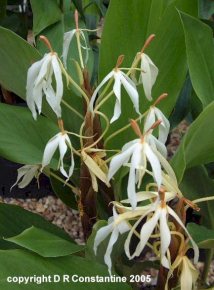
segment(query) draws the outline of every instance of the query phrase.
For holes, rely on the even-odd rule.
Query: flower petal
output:
[[[38,75],[35,81],[34,85],[36,86],[42,81],[43,81],[44,78],[47,74],[49,70],[49,68],[51,65],[51,61],[52,57],[51,53],[46,54],[44,57],[43,57],[40,70]]]
[[[97,248],[101,242],[105,240],[107,236],[111,233],[113,228],[113,224],[111,224],[113,223],[109,224],[99,229],[96,234],[94,241],[94,246],[93,248],[96,256],[97,250]]]
[[[108,182],[111,179],[118,170],[123,164],[128,162],[133,151],[135,146],[135,144],[131,146],[128,149],[123,151],[117,155],[113,157],[110,163],[109,167],[108,178]]]
[[[57,134],[49,140],[47,144],[46,145],[43,156],[42,165],[42,169],[49,164],[59,144],[60,136],[61,138],[61,133],[59,133]]]
[[[104,84],[110,79],[113,77],[114,71],[111,71],[101,82],[97,87],[94,92],[91,98],[89,105],[89,109],[92,113],[93,112],[93,108],[95,100],[97,96],[98,91],[99,91]]]
[[[168,206],[167,207],[168,212],[171,216],[175,217],[174,218],[181,226],[185,231],[191,242],[193,247],[194,253],[194,263],[196,264],[198,262],[199,256],[199,250],[197,245],[192,238],[190,234],[181,220],[175,212]]]
[[[148,131],[155,122],[155,113],[154,108],[155,107],[151,106],[147,115],[146,116],[144,124],[144,133]]]
[[[65,33],[64,34],[63,46],[63,50],[62,54],[63,62],[66,69],[67,67],[67,58],[70,44],[76,32],[76,29],[74,29]]]
[[[145,148],[144,148],[146,156],[149,161],[151,165],[154,176],[154,178],[158,186],[159,189],[160,187],[162,182],[162,178],[161,169],[160,163],[158,159],[151,149],[148,144],[145,144]]]
[[[113,247],[113,246],[117,240],[119,235],[119,232],[117,228],[114,228],[114,229],[111,235],[108,245],[106,252],[104,256],[104,260],[106,265],[108,266],[109,273],[111,276],[111,270],[112,266],[111,255]]]
[[[142,148],[143,150],[142,144],[139,143],[135,145],[135,146],[131,160],[131,164],[128,181],[127,191],[129,200],[130,200],[130,203],[133,209],[135,209],[137,204],[136,192],[135,185],[135,172],[137,167],[138,167],[141,155],[142,153],[143,155]]]
[[[138,114],[140,114],[139,109],[139,95],[136,86],[132,80],[125,74],[122,71],[121,75],[120,80],[121,78],[121,83],[122,83],[126,91],[130,97],[134,106],[135,110]]]
[[[60,104],[62,98],[63,92],[63,87],[62,74],[60,66],[56,55],[53,55],[52,58],[52,65],[56,82],[56,100],[57,104]]]
[[[121,72],[114,72],[114,76],[115,82],[113,88],[114,93],[116,97],[116,100],[114,110],[114,114],[110,121],[110,123],[112,123],[116,120],[118,119],[121,114],[121,88],[120,75],[119,73]]]
[[[152,99],[151,93],[152,89],[153,86],[156,80],[158,73],[158,69],[151,60],[148,55],[144,54],[141,54],[141,68],[143,71],[141,74],[140,80],[142,81],[145,93],[147,99],[151,101]]]
[[[168,259],[166,258],[166,254],[167,250],[169,247],[171,239],[171,236],[169,228],[167,222],[167,212],[166,208],[162,208],[161,210],[160,221],[160,230],[161,248],[161,263],[164,267],[169,269],[170,265]]]
[[[164,115],[159,109],[155,107],[155,109],[154,107],[155,113],[157,117],[157,119],[162,120],[161,124],[159,126],[159,138],[158,136],[159,141],[163,143],[164,145],[166,141],[169,133],[170,128],[170,124],[168,120]]]

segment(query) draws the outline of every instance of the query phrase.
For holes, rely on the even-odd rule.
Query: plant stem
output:
[[[67,108],[73,112],[79,117],[83,120],[84,120],[84,117],[75,109],[71,106],[64,100],[62,100],[62,102]]]

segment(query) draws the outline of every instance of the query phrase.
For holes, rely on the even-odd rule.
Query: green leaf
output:
[[[194,223],[189,223],[187,226],[187,228],[191,235],[194,241],[196,242],[199,247],[199,248],[208,249],[214,248],[214,230],[211,230],[201,225],[198,225]]]
[[[26,108],[12,106],[1,103],[0,106],[0,130],[1,134],[0,143],[0,156],[17,163],[28,164],[39,164],[41,163],[44,150],[47,141],[57,133],[58,133],[58,128],[53,122],[42,116],[39,116],[37,121],[34,120],[30,111]],[[54,168],[56,168],[58,160],[53,159]]]
[[[14,243],[24,248],[32,251],[38,254],[43,257],[57,257],[70,255],[83,250],[84,247],[67,240],[41,229],[32,226],[24,231],[18,235],[4,239],[10,242]]]
[[[0,220],[2,221],[0,224],[0,249],[19,247],[2,239],[4,238],[8,238],[19,234],[29,227],[34,226],[52,234],[68,241],[71,241],[71,238],[62,230],[56,226],[49,222],[39,215],[28,211],[18,206],[8,204],[0,203]]]
[[[189,200],[194,200],[207,197],[212,196],[212,192],[214,192],[214,181],[210,178],[209,177],[207,172],[204,166],[198,166],[186,170],[180,184],[180,188],[186,198],[191,199]],[[203,201],[205,202],[198,203],[200,210],[198,214],[201,216],[201,221],[203,225],[208,227],[214,229],[214,201]]]
[[[30,0],[31,5],[33,14],[33,31],[35,35],[37,35],[43,30],[49,26],[55,23],[61,19],[61,11],[58,5],[58,1],[56,0],[43,1],[41,0]]]
[[[211,28],[202,22],[197,19],[190,16],[184,13],[180,12],[180,16],[183,24],[185,36],[187,59],[190,75],[193,87],[197,95],[201,101],[204,107],[214,100],[213,91],[214,93],[214,69],[213,71],[214,63],[214,53],[213,34]]]
[[[32,63],[40,59],[40,55],[34,47],[33,47],[20,37],[11,31],[7,29],[0,27],[0,61],[1,65],[0,72],[0,84],[6,89],[13,92],[25,100],[26,90],[26,85],[27,73],[28,69]]]
[[[137,1],[121,0],[111,1],[106,17],[101,43],[100,54],[99,80],[101,80],[114,68],[119,55],[124,54],[125,56],[123,67],[129,67],[138,51],[140,51],[146,39],[150,34],[155,33],[156,37],[146,52],[152,59],[159,69],[159,74],[153,90],[153,95],[154,99],[164,92],[168,93],[169,97],[162,102],[161,109],[167,114],[171,113],[184,82],[187,70],[185,52],[185,46],[183,32],[178,14],[175,7],[194,15],[197,15],[197,3],[193,0],[189,1],[181,0],[171,2],[165,0],[157,1],[135,0]],[[122,114],[119,120],[113,123],[106,137],[128,123],[130,118],[136,117],[129,97],[122,91]],[[115,148],[120,147],[134,136],[130,130],[122,133],[108,143],[108,147]],[[113,95],[110,100],[102,107],[103,112],[110,118],[113,114],[115,99]],[[140,110],[143,114],[150,104],[145,98],[142,86],[139,87],[141,99]]]
[[[202,164],[205,164],[214,161],[214,149],[213,151],[214,141],[213,126],[214,102],[213,102],[204,109],[204,110],[193,123],[192,123],[182,141],[174,157],[173,158],[171,163],[176,173],[178,180],[181,181],[184,173],[185,169]]]
[[[102,286],[102,290],[123,290],[132,289],[125,283],[99,283],[73,282],[72,277],[77,280],[79,276],[84,277],[100,276],[104,277],[109,276],[106,267],[91,260],[87,260],[73,255],[59,258],[44,258],[24,250],[9,250],[5,251],[0,251],[0,257],[1,261],[0,268],[0,288],[6,290],[26,290],[24,289],[34,290],[60,289],[67,290],[98,290]],[[46,276],[50,275],[51,282],[42,283],[38,285],[39,282],[25,284],[11,283],[7,283],[7,277],[10,276],[26,277],[35,275],[36,277],[41,276]],[[54,275],[59,275],[54,278],[60,277],[60,281],[53,283]],[[65,280],[66,274],[69,279],[69,282],[63,281],[63,277]],[[39,281],[38,277],[37,281]]]

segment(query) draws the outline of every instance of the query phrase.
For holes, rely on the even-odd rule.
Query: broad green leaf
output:
[[[43,257],[58,257],[70,255],[83,250],[85,248],[72,242],[55,235],[42,229],[33,226],[23,231],[23,232],[18,235],[4,239],[7,241],[11,242],[36,253]]]
[[[0,221],[1,219],[0,228],[0,248],[5,249],[13,247],[17,248],[18,246],[14,244],[5,241],[3,238],[8,238],[19,234],[29,227],[34,226],[52,234],[68,241],[71,241],[71,238],[62,230],[56,226],[49,222],[39,215],[28,211],[18,206],[8,204],[0,203]]]
[[[101,81],[115,66],[118,56],[124,53],[125,57],[122,67],[129,67],[138,51],[140,51],[146,39],[150,34],[155,33],[156,37],[146,52],[152,59],[159,69],[159,74],[153,90],[153,98],[155,99],[165,91],[169,94],[168,98],[163,101],[161,105],[162,110],[167,114],[171,113],[181,89],[186,75],[187,69],[185,53],[185,46],[183,32],[179,17],[177,12],[176,7],[193,15],[197,15],[197,3],[193,0],[188,1],[184,0],[179,0],[171,2],[165,0],[157,1],[135,0],[137,1],[121,0],[111,1],[106,17],[102,38],[100,52],[99,80]],[[137,116],[132,108],[133,106],[128,96],[122,90],[122,114],[119,120],[113,123],[106,137],[128,123],[130,118]],[[122,133],[108,143],[108,147],[115,148],[120,147],[134,136],[130,130]],[[113,114],[113,110],[116,97],[112,96],[110,100],[103,105],[102,110],[110,118]],[[143,113],[148,107],[150,103],[145,99],[142,86],[139,86],[141,99],[140,110]]]
[[[35,35],[37,35],[43,30],[49,26],[55,23],[61,19],[61,11],[57,0],[41,1],[43,0],[30,0],[31,5],[33,14],[33,30]]]
[[[11,31],[7,29],[0,27],[0,61],[1,65],[0,70],[0,84],[6,89],[13,92],[25,100],[26,91],[25,86],[26,88],[27,71],[31,64],[40,59],[40,55],[34,47],[33,47],[20,37]]]
[[[34,120],[30,111],[26,108],[19,107],[8,105],[1,103],[0,106],[0,131],[1,135],[0,140],[0,155],[7,159],[17,163],[26,164],[39,164],[41,163],[44,150],[45,146],[49,139],[55,135],[59,130],[53,122],[42,116],[39,116],[37,121]],[[58,160],[54,159],[54,167],[56,168]]]
[[[1,261],[0,266],[0,288],[6,290],[38,290],[36,289],[45,290],[49,289],[78,290],[98,290],[101,286],[103,290],[127,290],[132,288],[125,283],[112,283],[80,282],[71,281],[73,279],[78,279],[78,277],[93,277],[97,276],[104,277],[109,276],[108,272],[106,267],[92,260],[88,260],[74,255],[70,256],[55,258],[44,258],[24,250],[10,250],[4,251],[0,250],[0,257]],[[7,281],[7,276],[21,276],[30,277],[28,276],[46,276],[50,275],[51,281],[52,282],[37,284],[39,282],[25,284],[9,283]],[[53,278],[60,278],[60,281],[54,283]],[[69,278],[69,282],[63,281],[65,277]]]
[[[204,166],[198,166],[186,170],[180,184],[180,188],[183,193],[185,197],[191,200],[194,200],[211,196],[213,196],[214,188],[214,182],[208,175],[206,170]],[[207,227],[213,229],[214,229],[214,201],[204,201],[200,203],[198,203],[200,210],[198,213],[201,217],[200,219],[202,224]]]
[[[47,37],[50,42],[53,49],[53,50],[57,52],[59,57],[61,57],[62,53],[63,40],[64,28],[63,22],[63,18],[61,15],[60,21],[58,21],[52,25],[47,27],[43,30],[41,31],[41,35],[43,35]],[[45,45],[43,41],[40,40],[39,35],[36,39],[36,47],[41,54],[42,55],[46,54],[44,53],[49,53],[47,46]]]
[[[176,173],[178,180],[181,181],[184,173],[185,169],[202,164],[205,164],[214,161],[214,149],[213,151],[214,141],[213,126],[214,102],[213,102],[204,109],[204,110],[193,123],[192,123],[182,141],[178,149],[178,150],[173,158],[171,163]]]
[[[187,226],[187,228],[190,233],[192,237],[199,247],[199,248],[208,249],[214,248],[214,230],[211,230],[201,225],[198,225],[194,223],[189,223]]]
[[[213,71],[214,63],[214,53],[213,34],[211,28],[199,20],[188,15],[184,13],[179,13],[183,24],[185,36],[187,59],[190,75],[193,87],[198,97],[201,101],[204,107],[214,100],[214,69]]]

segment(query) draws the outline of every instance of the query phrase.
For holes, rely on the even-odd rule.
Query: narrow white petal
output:
[[[158,196],[158,192],[150,191],[141,191],[136,193],[137,202],[145,201],[146,200],[151,199]],[[126,200],[122,200],[119,202],[124,203],[130,203],[129,200],[130,199],[124,199]]]
[[[193,247],[194,253],[194,263],[196,264],[198,262],[199,256],[199,250],[197,245],[192,238],[190,234],[181,220],[175,212],[168,206],[167,207],[168,212],[171,216],[175,217],[174,218],[181,226],[185,231],[191,242]]]
[[[65,141],[65,136],[67,135],[61,135],[60,139],[59,140],[59,144],[60,160],[60,172],[67,178],[68,178],[68,174],[66,172],[64,168],[64,164],[63,160],[67,150],[67,145]]]
[[[70,178],[72,176],[74,169],[75,164],[74,161],[73,153],[71,151],[71,164],[69,170],[68,178]]]
[[[93,112],[93,108],[96,97],[98,92],[101,88],[107,81],[113,77],[114,71],[111,71],[101,82],[97,87],[94,92],[91,98],[89,105],[89,109],[92,113]]]
[[[151,146],[154,152],[156,152],[155,149],[156,149],[161,153],[164,158],[168,157],[167,156],[167,150],[165,145],[161,142],[154,136],[150,134],[147,139],[148,142]]]
[[[162,120],[161,124],[159,126],[159,138],[158,136],[159,141],[163,143],[164,145],[166,141],[169,133],[170,128],[170,124],[168,120],[164,115],[159,109],[155,107],[155,113],[157,117],[157,119]]]
[[[52,87],[53,86],[49,86],[46,88],[44,88],[44,92],[46,96],[46,99],[48,103],[52,109],[56,114],[59,119],[61,116],[61,109],[60,105],[56,100],[56,95]]]
[[[110,123],[112,123],[116,120],[118,119],[121,114],[121,87],[120,76],[119,72],[114,72],[114,76],[115,82],[113,86],[113,90],[116,97],[116,100],[114,110],[114,114],[110,121]]]
[[[58,133],[58,134],[51,138],[48,142],[45,148],[43,156],[42,164],[42,168],[43,168],[49,164],[59,144],[60,137],[61,133]]]
[[[140,236],[140,240],[136,248],[135,255],[138,257],[144,248],[150,237],[156,226],[161,213],[159,207],[155,212],[153,216],[145,223],[141,229]]]
[[[135,143],[134,145],[130,147],[126,150],[120,153],[114,157],[112,159],[109,166],[108,178],[108,182],[111,179],[123,164],[128,162],[133,151],[135,147]]]
[[[44,57],[43,57],[40,70],[38,75],[35,81],[35,86],[36,86],[42,81],[43,81],[44,78],[47,74],[49,70],[49,68],[51,65],[51,60],[52,58],[51,53],[46,54]]]
[[[161,168],[160,163],[158,159],[151,149],[148,144],[145,144],[145,153],[151,165],[154,176],[154,178],[158,186],[158,188],[160,188],[162,181]]]
[[[76,32],[76,29],[74,29],[65,33],[64,34],[63,47],[63,51],[62,55],[63,59],[63,62],[66,68],[67,68],[67,58],[70,45],[71,42]]]
[[[30,68],[28,70],[27,77],[26,94],[26,101],[28,106],[31,111],[34,118],[35,120],[37,116],[37,115],[35,107],[34,96],[33,92],[34,88],[34,84],[39,72],[41,66],[42,60],[41,60],[32,64]]]
[[[108,267],[110,275],[111,275],[111,270],[112,266],[111,255],[113,247],[118,238],[119,234],[119,232],[117,228],[114,228],[114,229],[111,235],[108,245],[106,252],[104,256],[104,259],[105,263]]]
[[[155,115],[154,108],[152,107],[150,107],[148,114],[146,116],[144,124],[144,133],[148,131],[155,122]]]
[[[161,263],[164,267],[169,269],[170,265],[168,259],[167,261],[166,254],[167,250],[169,247],[171,239],[171,236],[169,228],[167,222],[167,212],[166,208],[162,208],[164,209],[161,209],[160,222],[160,230],[161,248]]]
[[[139,95],[136,86],[129,77],[122,72],[122,74],[120,78],[123,85],[126,91],[130,97],[133,104],[136,112],[139,114],[140,114],[139,109]]]
[[[56,55],[53,55],[52,58],[52,65],[56,82],[56,100],[57,104],[60,104],[62,98],[63,92],[63,87],[62,74],[60,66]]]
[[[190,269],[187,263],[186,262],[186,261],[183,257],[182,262],[182,269],[180,277],[181,286],[181,290],[192,290],[193,282],[192,274]]]
[[[97,250],[97,248],[101,242],[105,240],[108,235],[112,232],[113,226],[112,224],[109,224],[99,229],[96,234],[94,242],[94,246],[93,248],[96,256]]]
[[[143,71],[141,74],[141,81],[142,81],[145,93],[147,99],[151,101],[152,100],[152,96],[151,94],[152,88],[156,80],[158,73],[158,69],[147,55],[143,53],[141,56],[141,68]]]
[[[150,213],[155,210],[155,205],[151,205],[153,206],[149,206],[149,209],[145,211],[142,215],[135,223],[132,227],[128,235],[124,245],[124,249],[126,254],[129,259],[133,259],[135,256],[139,256],[136,253],[136,249],[132,255],[130,253],[130,242],[133,234],[136,229],[143,219]]]
[[[135,146],[131,160],[131,164],[128,181],[127,191],[129,200],[130,200],[130,203],[133,209],[135,209],[137,204],[136,192],[135,185],[135,172],[137,167],[138,167],[140,159],[142,152],[142,148],[143,150],[142,144],[139,143],[135,145]]]

